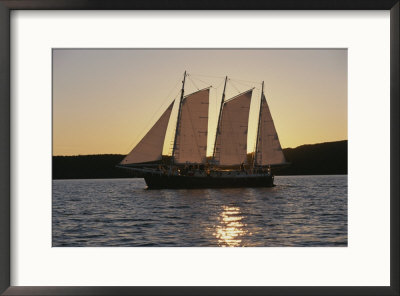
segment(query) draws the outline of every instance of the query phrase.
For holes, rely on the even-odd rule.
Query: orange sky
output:
[[[112,153],[127,154],[153,124],[167,107],[179,93],[183,73],[186,69],[190,75],[185,88],[185,95],[212,84],[209,109],[209,123],[208,154],[212,153],[217,114],[221,98],[224,76],[228,75],[231,79],[227,86],[226,99],[254,86],[249,124],[248,145],[248,152],[253,150],[257,120],[261,81],[265,81],[265,92],[280,140],[283,148],[315,143],[347,139],[347,49],[293,50],[272,49],[240,50],[184,50],[162,49],[157,50],[119,49],[98,50],[56,49],[53,52],[53,155],[106,154]],[[167,133],[164,154],[170,152],[176,108],[172,112],[170,128]]]

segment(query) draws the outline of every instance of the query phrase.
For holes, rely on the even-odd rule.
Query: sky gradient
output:
[[[253,151],[255,139],[261,87],[261,81],[265,82],[264,92],[272,114],[282,147],[296,147],[303,144],[309,144],[347,139],[347,49],[289,49],[224,50],[122,49],[53,49],[53,155],[120,154],[127,154],[140,140],[174,99],[178,99],[184,70],[189,71],[184,94],[212,85],[210,97],[209,114],[208,155],[212,154],[217,118],[225,74],[230,78],[227,85],[226,99],[254,87],[249,119],[248,152]],[[170,154],[177,110],[174,105],[163,153]]]

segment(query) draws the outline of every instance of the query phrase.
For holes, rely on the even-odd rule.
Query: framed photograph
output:
[[[0,295],[259,295],[263,294],[280,295],[399,295],[398,273],[399,265],[398,225],[399,125],[399,1],[371,1],[367,3],[352,1],[284,1],[200,4],[156,1],[144,2],[101,1],[95,2],[0,1],[1,106],[1,136]]]

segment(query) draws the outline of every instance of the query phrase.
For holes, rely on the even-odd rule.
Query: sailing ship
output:
[[[252,160],[247,156],[247,141],[250,104],[254,87],[231,98],[225,100],[225,94],[228,77],[226,76],[220,106],[212,157],[207,157],[207,147],[210,87],[185,95],[185,82],[188,75],[185,70],[180,94],[175,131],[171,156],[167,157],[162,154],[166,134],[175,100],[168,107],[147,133],[132,150],[117,166],[131,172],[137,177],[143,177],[149,189],[176,188],[221,188],[244,187],[269,187],[274,186],[274,177],[271,171],[271,167],[285,165],[286,163],[266,98],[264,92],[264,81],[262,84],[256,142]]]

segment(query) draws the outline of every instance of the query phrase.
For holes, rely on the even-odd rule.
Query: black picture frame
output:
[[[259,2],[255,0],[239,1],[235,0],[227,1],[220,0],[188,2],[177,0],[145,0],[133,1],[113,0],[14,0],[6,1],[0,0],[0,291],[1,295],[399,295],[399,144],[399,0],[270,0]],[[285,287],[156,287],[80,287],[76,286],[64,287],[60,286],[54,287],[35,286],[35,287],[10,286],[10,168],[10,121],[10,53],[10,11],[23,9],[28,10],[105,10],[126,9],[141,10],[145,9],[174,10],[190,9],[243,10],[390,10],[390,129],[390,176],[390,228],[390,286],[386,287],[367,286],[349,287],[297,287],[293,286]]]

